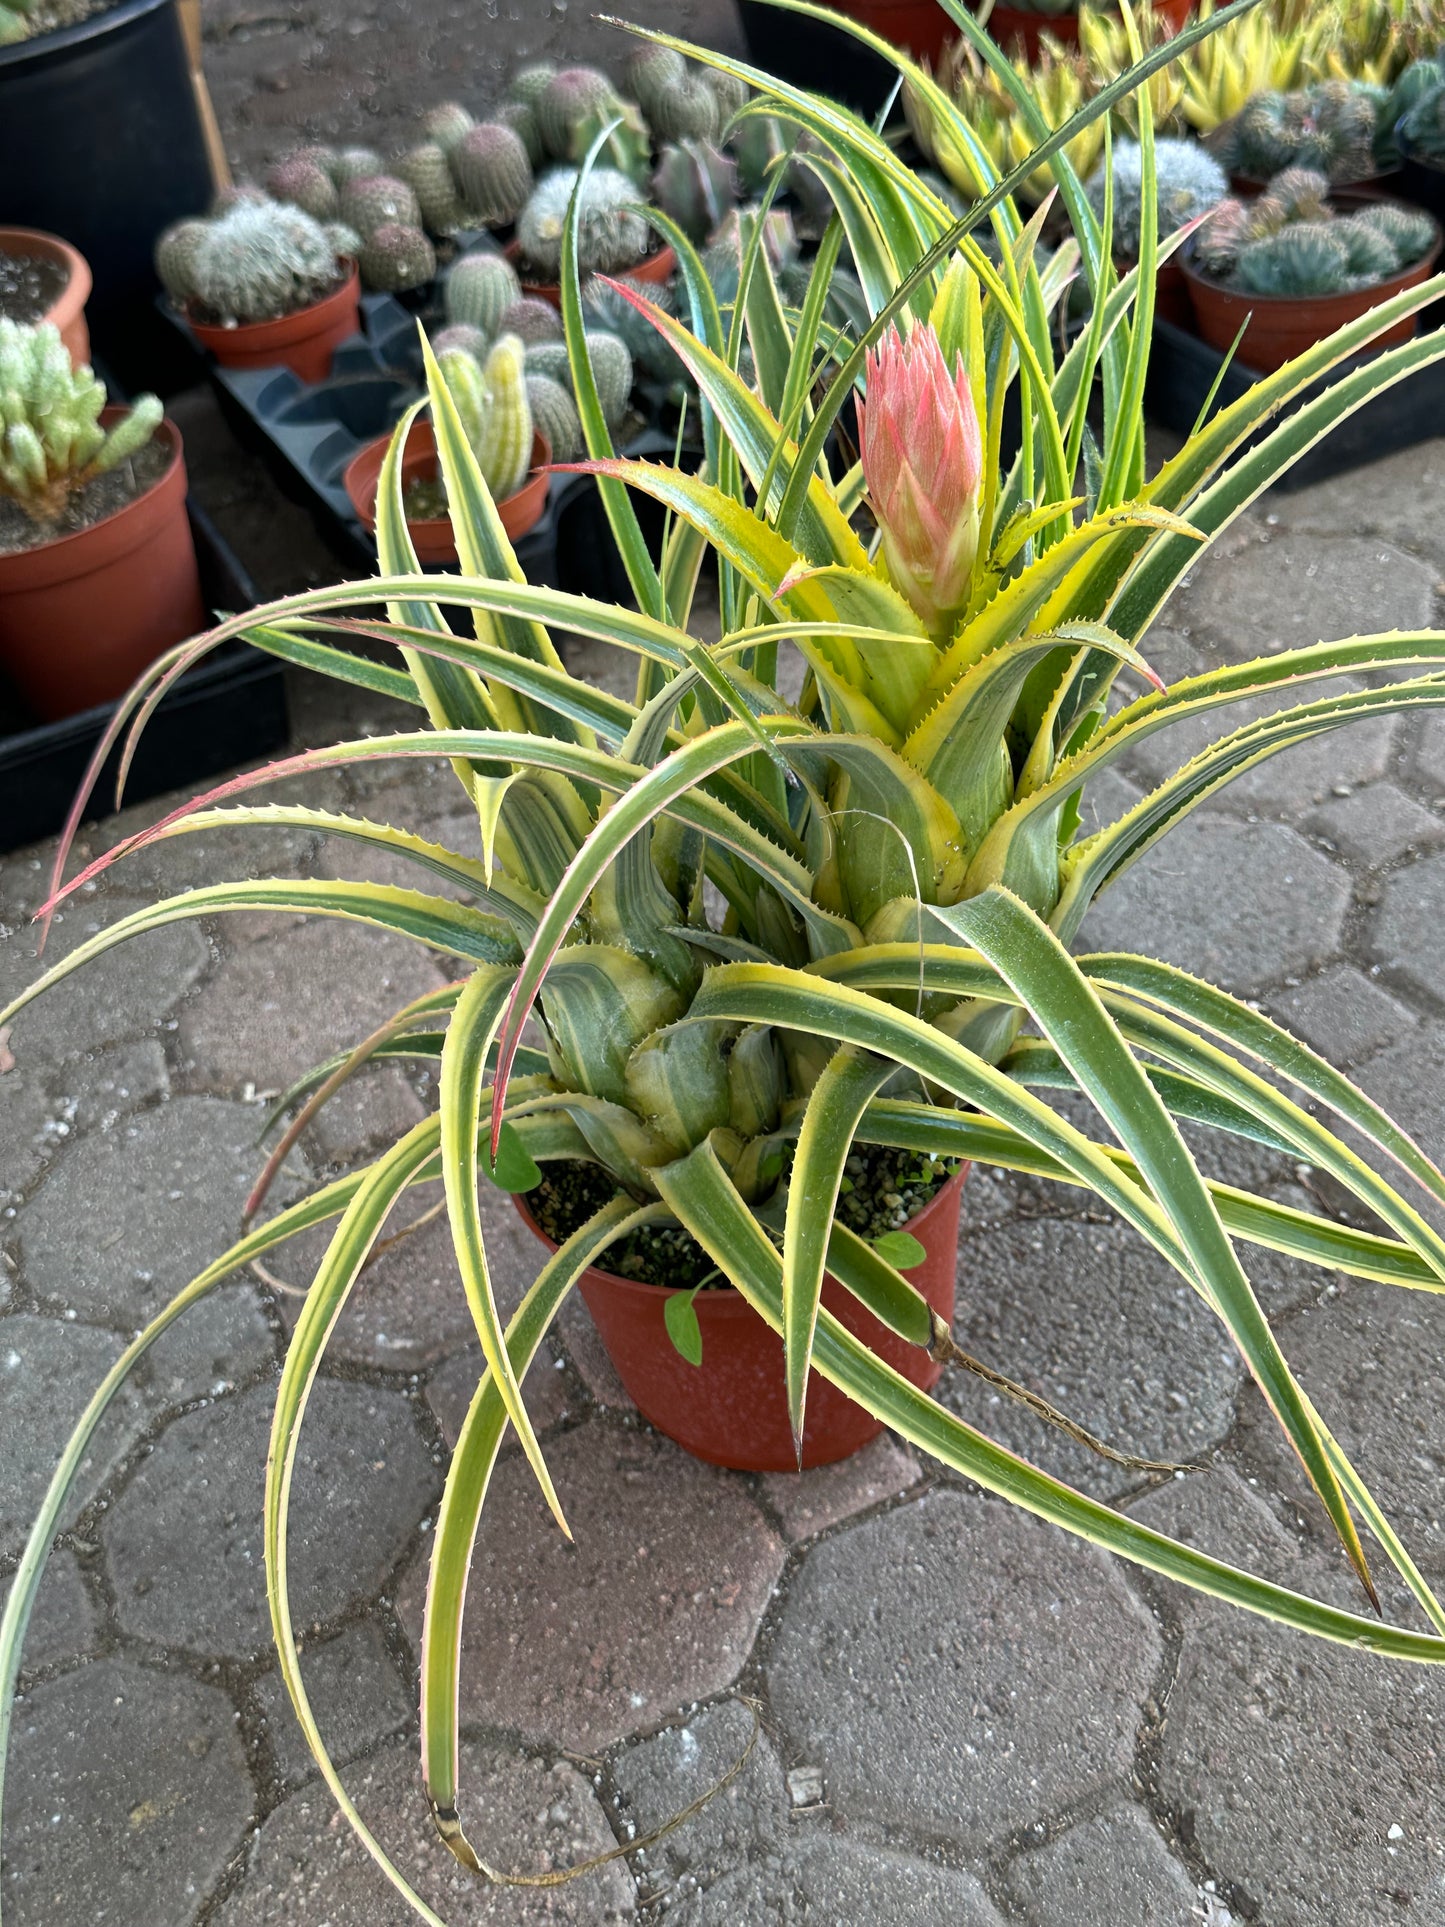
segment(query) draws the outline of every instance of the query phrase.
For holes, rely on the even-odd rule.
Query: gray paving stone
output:
[[[328,1641],[302,1643],[302,1678],[323,1740],[334,1762],[342,1767],[415,1721],[414,1699],[387,1650],[382,1628],[374,1620],[361,1620]],[[281,1786],[294,1786],[319,1774],[293,1710],[285,1684],[278,1671],[261,1676],[254,1690]]]
[[[1219,645],[1235,661],[1358,634],[1428,627],[1432,621],[1437,569],[1377,536],[1270,532],[1238,547],[1234,553],[1209,556],[1191,572],[1192,580],[1173,606],[1202,639]]]
[[[576,1540],[570,1548],[550,1520],[526,1460],[513,1453],[498,1466],[485,1507],[473,1562],[463,1629],[462,1718],[503,1726],[585,1755],[660,1721],[682,1702],[719,1693],[734,1681],[753,1643],[761,1616],[783,1565],[783,1548],[739,1477],[702,1464],[657,1435],[616,1429],[594,1420],[550,1442],[546,1457]],[[424,1561],[410,1572],[397,1604],[415,1645],[427,1572]]]
[[[1373,869],[1394,861],[1408,853],[1424,851],[1445,839],[1445,820],[1388,783],[1376,783],[1347,797],[1337,797],[1309,818],[1308,827],[1352,863]],[[1329,739],[1338,748],[1338,739]]]
[[[797,1851],[790,1865],[797,1884],[797,1912],[790,1917],[811,1927],[844,1922],[871,1922],[876,1927],[911,1927],[924,1922],[949,1922],[951,1927],[1001,1927],[1001,1920],[976,1879],[970,1874],[839,1839],[818,1838]]]
[[[632,1413],[636,1408],[606,1350],[592,1320],[578,1294],[574,1293],[562,1307],[555,1325],[568,1356],[593,1399],[601,1408]]]
[[[305,1071],[357,1043],[413,999],[438,986],[442,978],[429,952],[405,938],[328,918],[302,924],[288,934],[241,949],[186,1009],[180,1027],[180,1046],[208,1083],[237,1092],[248,1084],[282,1088]]]
[[[1073,1827],[1036,1852],[1022,1854],[1008,1868],[1007,1885],[1029,1927],[1193,1927],[1202,1916],[1197,1890],[1179,1863],[1173,1858],[1147,1815],[1135,1805],[1119,1805]]]
[[[1349,1650],[1169,1587],[1185,1632],[1160,1750],[1160,1791],[1175,1828],[1194,1844],[1238,1914],[1279,1927],[1324,1927],[1399,1919],[1436,1923],[1445,1918],[1440,1869],[1445,1843],[1436,1791],[1445,1753],[1445,1708],[1432,1670]],[[1251,1570],[1280,1573],[1294,1588],[1327,1600],[1340,1596],[1338,1566],[1300,1558],[1280,1526],[1259,1510],[1238,1513],[1229,1557]]]
[[[115,1503],[103,1531],[122,1626],[143,1637],[209,1655],[257,1653],[270,1643],[261,1534],[264,1478],[274,1387],[264,1385],[184,1414],[168,1427]],[[293,1621],[298,1627],[333,1618],[378,1591],[425,1516],[437,1491],[438,1473],[418,1435],[410,1402],[403,1394],[322,1379],[312,1391],[303,1427],[291,1504],[290,1544]]]
[[[20,1551],[66,1443],[96,1386],[124,1349],[121,1339],[89,1327],[20,1313],[0,1319],[0,1552]],[[73,1498],[62,1518],[71,1522],[120,1455],[131,1445],[145,1422],[139,1394],[127,1387],[120,1392],[100,1426],[78,1474]]]
[[[1277,991],[1268,1001],[1269,1011],[1279,1022],[1338,1067],[1349,1064],[1411,1031],[1416,1023],[1415,1014],[1382,988],[1376,978],[1345,962],[1329,966],[1301,984]]]
[[[107,876],[110,886],[155,899],[224,881],[294,875],[302,870],[320,840],[310,831],[280,826],[239,827],[181,833],[145,845],[120,858]],[[94,856],[115,847],[122,839],[157,824],[177,806],[178,798],[168,795],[130,809],[98,826],[82,840]],[[265,786],[250,796],[237,796],[236,802],[276,803],[282,800],[280,787]]]
[[[1128,1227],[1030,1219],[963,1241],[960,1273],[961,1310],[954,1323],[959,1343],[983,1363],[1026,1385],[1119,1452],[1172,1463],[1197,1457],[1229,1433],[1242,1368],[1226,1334],[1192,1289]],[[947,1370],[937,1395],[950,1409],[1035,1463],[1097,1495],[1116,1494],[1138,1483],[1140,1474],[1100,1458],[960,1367]]]
[[[107,1131],[150,1099],[167,1095],[170,1084],[163,1051],[158,1041],[147,1040],[73,1060],[59,1069],[47,1068],[35,1053],[0,1075],[0,1200],[18,1202],[46,1164],[76,1138],[95,1130]]]
[[[1388,878],[1371,929],[1372,949],[1387,973],[1434,998],[1445,998],[1445,975],[1440,967],[1439,934],[1445,914],[1445,853],[1426,857]]]
[[[87,1927],[92,1923],[145,1923],[145,1927],[187,1927],[245,1835],[254,1801],[233,1707],[223,1692],[184,1677],[114,1659],[99,1662],[28,1692],[16,1710],[12,1767],[8,1781],[4,1894],[6,1919],[21,1927]]]
[[[216,1397],[274,1368],[278,1343],[261,1303],[258,1288],[243,1275],[228,1282],[192,1308],[157,1341],[136,1374],[150,1405],[173,1408],[201,1397]]]
[[[1414,760],[1417,775],[1424,785],[1433,785],[1433,791],[1427,789],[1428,800],[1435,801],[1445,790],[1445,716],[1436,710],[1421,715],[1418,724],[1419,738]]]
[[[92,1651],[100,1636],[101,1619],[82,1577],[80,1563],[74,1552],[62,1547],[50,1553],[33,1607],[22,1652],[24,1674]],[[7,1602],[14,1576],[0,1577],[0,1612]]]
[[[1445,570],[1445,531],[1438,510],[1445,483],[1445,440],[1435,440],[1401,450],[1368,465],[1298,491],[1274,492],[1268,498],[1267,522],[1285,529],[1330,532],[1345,528],[1379,532],[1401,548],[1421,554],[1439,570]]]
[[[23,1276],[37,1295],[88,1316],[110,1316],[134,1325],[148,1319],[238,1236],[244,1202],[263,1160],[255,1141],[262,1114],[255,1108],[199,1097],[177,1098],[74,1146],[53,1168],[17,1220]]]
[[[402,1741],[386,1748],[347,1776],[349,1790],[385,1849],[443,1919],[472,1926],[541,1927],[543,1923],[575,1923],[575,1927],[597,1927],[634,1917],[634,1885],[621,1860],[569,1883],[546,1889],[492,1888],[460,1866],[437,1839],[428,1815],[414,1743]],[[417,1916],[387,1883],[321,1787],[306,1787],[270,1814],[253,1841],[241,1887],[216,1913],[216,1927],[411,1927]],[[480,1854],[504,1871],[541,1872],[572,1866],[616,1845],[588,1781],[565,1762],[547,1768],[522,1756],[463,1744],[461,1777],[463,1822]]]
[[[1445,1152],[1445,1023],[1422,1023],[1414,1032],[1361,1067],[1358,1074],[1360,1085],[1438,1161]]]
[[[885,1434],[850,1458],[801,1473],[775,1473],[762,1476],[765,1495],[778,1514],[789,1540],[803,1541],[910,1488],[923,1475],[916,1458]]]
[[[1126,949],[1173,962],[1231,990],[1251,990],[1304,972],[1335,954],[1350,896],[1347,875],[1287,828],[1273,823],[1242,823],[1198,815],[1176,829],[1126,873],[1089,912],[1077,947],[1082,950]]]
[[[394,1142],[427,1113],[402,1068],[390,1065],[368,1070],[336,1091],[308,1128],[305,1140],[325,1164],[346,1165],[360,1160],[362,1153],[374,1152]]]
[[[1159,1635],[1114,1568],[1096,1551],[999,1503],[954,1492],[934,1492],[813,1546],[794,1580],[766,1669],[772,1706],[803,1758],[824,1768],[831,1807],[844,1818],[866,1818],[952,1839],[977,1852],[1058,1809],[1128,1778],[1140,1708],[1159,1660]]]
[[[425,1396],[450,1446],[454,1446],[486,1364],[479,1345],[472,1345],[448,1358],[428,1379]],[[524,1399],[535,1429],[542,1432],[568,1415],[570,1394],[565,1369],[544,1347],[535,1359],[522,1384]],[[509,1431],[504,1451],[516,1448],[515,1434]]]

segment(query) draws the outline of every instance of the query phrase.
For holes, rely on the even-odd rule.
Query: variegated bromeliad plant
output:
[[[874,130],[829,102],[696,47],[684,51],[750,82],[754,103],[797,126],[837,208],[800,308],[783,302],[755,227],[726,327],[692,247],[675,231],[691,326],[648,308],[703,397],[701,470],[615,459],[589,374],[571,225],[563,271],[565,319],[586,434],[638,607],[609,606],[524,582],[434,363],[429,398],[463,568],[454,578],[421,574],[406,538],[395,444],[379,498],[381,577],[299,596],[224,623],[162,664],[136,702],[135,728],[182,665],[228,636],[419,708],[419,728],[296,756],[212,793],[116,850],[221,824],[297,825],[415,861],[417,889],[311,879],[214,883],[128,917],[73,951],[7,1011],[128,937],[177,919],[262,907],[347,918],[402,933],[455,959],[460,977],[312,1080],[323,1090],[385,1056],[440,1059],[440,1107],[375,1162],[252,1228],[139,1336],[103,1383],[64,1456],[12,1589],[0,1649],[6,1719],[27,1615],[70,1482],[105,1406],[158,1335],[230,1274],[306,1226],[337,1223],[288,1348],[266,1475],[265,1557],[275,1639],[299,1721],[346,1818],[421,1918],[438,1921],[370,1834],[328,1758],[306,1698],[288,1604],[287,1506],[298,1435],[330,1331],[395,1206],[418,1183],[442,1177],[461,1276],[488,1363],[453,1456],[434,1538],[422,1668],[422,1768],[442,1838],[484,1876],[458,1821],[457,1687],[465,1580],[489,1478],[511,1425],[560,1524],[563,1512],[517,1388],[581,1271],[641,1225],[680,1224],[785,1342],[791,1416],[800,1428],[810,1365],[919,1448],[993,1492],[1152,1570],[1308,1632],[1403,1660],[1445,1659],[1445,1613],[1280,1353],[1236,1246],[1263,1246],[1404,1289],[1445,1290],[1445,1243],[1418,1209],[1316,1115],[1329,1113],[1439,1203],[1445,1177],[1404,1132],[1322,1058],[1225,992],[1143,956],[1070,954],[1088,905],[1178,819],[1263,759],[1363,717],[1445,705],[1445,634],[1380,634],[1296,649],[1158,686],[1140,653],[1147,631],[1200,551],[1332,425],[1445,352],[1445,330],[1357,361],[1374,336],[1445,292],[1445,276],[1394,297],[1248,391],[1147,476],[1141,414],[1157,262],[1148,111],[1140,112],[1146,193],[1138,269],[1120,282],[1111,267],[1111,206],[1100,222],[1017,76],[951,0],[947,4],[1034,127],[1077,238],[1051,255],[1015,212],[1010,175],[959,221]],[[934,1344],[932,1314],[906,1279],[826,1212],[854,1143],[995,1164],[1090,1191],[1169,1261],[1224,1324],[1297,1453],[1373,1604],[1362,1527],[1414,1594],[1419,1628],[1322,1604],[1168,1539],[1028,1466],[888,1368],[819,1304],[825,1268],[906,1340]],[[481,825],[480,862],[386,825],[227,797],[287,775],[389,757],[447,758]],[[489,1280],[477,1185],[523,1190],[548,1159],[591,1160],[616,1191],[549,1259],[505,1328]],[[1368,1232],[1206,1179],[1185,1146],[1180,1119],[1280,1147],[1329,1173],[1378,1223]],[[1219,711],[1220,736],[1114,824],[1083,834],[1080,792],[1151,732]],[[569,675],[557,631],[575,632],[637,658],[634,702]],[[874,319],[856,341],[824,332],[824,296],[846,245]],[[1057,353],[1052,318],[1076,270],[1094,295],[1085,332]],[[896,61],[991,183],[987,154],[926,75]],[[697,639],[693,597],[706,554],[718,568],[722,640]],[[632,489],[665,504],[670,528],[656,566],[633,516]],[[1038,1092],[1085,1094],[1102,1128],[1083,1132]],[[1285,692],[1298,702],[1231,730],[1229,706]],[[837,430],[861,383],[858,463]],[[1018,454],[1000,459],[1009,394],[1024,424]],[[1105,112],[1148,61],[1085,110]],[[427,872],[466,892],[464,901],[428,892]],[[1087,428],[1094,392],[1102,391],[1103,436]],[[521,1041],[532,1016],[546,1050]]]

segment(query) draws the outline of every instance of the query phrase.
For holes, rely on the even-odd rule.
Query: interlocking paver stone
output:
[[[1412,852],[1424,851],[1445,839],[1445,820],[1389,783],[1376,783],[1349,796],[1336,798],[1310,816],[1307,826],[1351,862],[1366,868],[1378,868]],[[1328,739],[1336,752],[1340,745],[1336,739]]]
[[[1388,973],[1435,998],[1445,998],[1445,978],[1439,950],[1439,932],[1445,924],[1445,853],[1426,857],[1388,878],[1370,936],[1375,953]]]
[[[16,1710],[11,1768],[6,1787],[5,1917],[17,1927],[88,1927],[113,1922],[120,1927],[188,1927],[242,1839],[255,1801],[233,1707],[223,1692],[183,1676],[114,1659],[101,1661],[31,1690]]]
[[[1403,449],[1365,466],[1303,489],[1270,495],[1267,521],[1288,529],[1334,533],[1342,528],[1379,531],[1398,547],[1419,552],[1439,570],[1445,570],[1445,528],[1438,509],[1445,486],[1445,440],[1434,440]]]
[[[1180,1864],[1173,1859],[1155,1827],[1138,1807],[1122,1804],[1074,1826],[1040,1850],[1020,1855],[1007,1870],[1007,1885],[1029,1927],[1194,1927],[1201,1917],[1198,1892]]]
[[[665,1439],[593,1421],[550,1442],[546,1458],[576,1538],[570,1548],[546,1515],[531,1468],[515,1453],[499,1465],[488,1496],[473,1562],[463,1633],[462,1718],[502,1725],[585,1754],[658,1721],[683,1701],[716,1693],[733,1682],[748,1652],[783,1560],[783,1548],[739,1477],[693,1461]],[[425,1565],[410,1573],[398,1605],[410,1632],[419,1627]]]
[[[203,1653],[248,1653],[265,1648],[271,1635],[265,1597],[261,1530],[264,1474],[274,1388],[264,1384],[185,1414],[169,1426],[114,1505],[103,1531],[122,1625],[141,1636]],[[312,1392],[303,1426],[291,1504],[292,1619],[299,1625],[336,1617],[356,1601],[376,1593],[427,1513],[439,1476],[418,1434],[410,1401],[401,1393],[322,1379]]]
[[[885,1434],[849,1459],[801,1472],[764,1474],[762,1485],[790,1540],[803,1541],[864,1510],[904,1492],[922,1476],[918,1461]]]
[[[1393,1042],[1416,1025],[1414,1013],[1383,989],[1377,980],[1348,963],[1333,964],[1302,983],[1279,991],[1268,1001],[1271,1012],[1279,1022],[1338,1066],[1349,1064],[1371,1051]]]
[[[1283,825],[1200,816],[1177,827],[1167,840],[1134,865],[1086,915],[1080,948],[1137,950],[1183,967],[1231,989],[1250,989],[1305,972],[1337,951],[1350,894],[1347,874]]]
[[[344,1765],[406,1726],[414,1717],[413,1699],[387,1650],[383,1630],[373,1619],[354,1623],[328,1642],[303,1642],[301,1656],[302,1679],[325,1746],[338,1765]],[[288,1692],[278,1671],[259,1678],[255,1691],[279,1780],[292,1786],[319,1773],[293,1711]]]
[[[100,1617],[84,1582],[76,1554],[65,1548],[50,1552],[30,1617],[22,1657],[25,1673],[90,1651],[94,1645],[100,1630]],[[0,1578],[0,1612],[8,1599],[12,1578]]]
[[[1002,1927],[1001,1920],[976,1879],[967,1873],[840,1840],[819,1838],[802,1847],[793,1857],[790,1869],[796,1882],[796,1911],[788,1917],[812,1927],[841,1922],[871,1923],[873,1927],[915,1927],[916,1922],[948,1922],[950,1927]]]
[[[462,1868],[438,1840],[429,1817],[414,1744],[403,1740],[348,1774],[348,1788],[385,1849],[441,1918],[471,1927],[543,1927],[554,1923],[598,1927],[634,1917],[634,1885],[622,1861],[555,1888],[537,1890],[493,1888]],[[260,1829],[249,1854],[243,1886],[216,1912],[216,1927],[412,1927],[417,1916],[387,1883],[321,1787],[306,1787],[275,1810]],[[463,1744],[461,1759],[463,1822],[482,1856],[507,1871],[540,1872],[573,1865],[616,1845],[590,1786],[576,1769],[562,1762],[548,1768],[522,1756]]]
[[[428,1379],[425,1396],[450,1446],[454,1446],[486,1364],[479,1345],[472,1345],[448,1358]],[[535,1429],[542,1431],[567,1415],[569,1390],[565,1369],[543,1346],[522,1383],[524,1399]],[[509,1431],[503,1450],[515,1448],[515,1435]]]
[[[1422,1023],[1414,1033],[1364,1064],[1357,1075],[1361,1086],[1419,1141],[1428,1153],[1438,1160],[1445,1150],[1445,1023]]]
[[[248,1084],[282,1087],[309,1069],[357,1043],[411,1001],[444,981],[430,953],[404,938],[354,925],[319,919],[296,928],[283,938],[248,945],[228,961],[184,1011],[179,1032],[182,1047],[211,1084],[236,1092]]]
[[[1129,1774],[1141,1706],[1160,1656],[1154,1623],[1101,1554],[1004,1506],[960,1493],[935,1492],[820,1542],[809,1551],[793,1583],[766,1669],[772,1705],[805,1759],[824,1768],[830,1805],[843,1816],[878,1819],[980,1849]]]
[[[1128,1227],[1043,1219],[1019,1222],[962,1243],[960,1273],[961,1309],[954,1328],[963,1349],[1045,1398],[1119,1452],[1169,1462],[1193,1458],[1228,1434],[1241,1367],[1224,1331],[1186,1283]],[[942,1401],[979,1428],[1059,1476],[1102,1496],[1137,1484],[1139,1474],[1100,1458],[966,1371],[953,1367],[939,1388]]]

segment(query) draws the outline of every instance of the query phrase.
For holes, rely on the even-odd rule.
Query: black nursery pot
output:
[[[122,0],[120,5],[77,24],[0,49],[0,174],[7,221],[60,234],[85,255],[95,276],[88,314],[94,347],[124,387],[166,387],[165,368],[175,360],[174,343],[154,314],[153,243],[170,221],[205,210],[213,192],[212,176],[192,86],[182,26],[173,0]]]

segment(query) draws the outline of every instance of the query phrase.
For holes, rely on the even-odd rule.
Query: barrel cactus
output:
[[[419,229],[423,221],[416,195],[408,183],[384,172],[350,178],[340,190],[339,217],[367,239],[375,229],[388,224],[399,224]]]
[[[1403,148],[1410,156],[1445,166],[1445,71],[1440,83],[1431,90],[1423,94],[1399,121],[1397,132]]]
[[[158,277],[167,293],[180,304],[189,299],[194,290],[194,258],[209,225],[205,218],[195,217],[177,221],[163,231],[157,241],[154,252],[154,263]]]
[[[499,104],[493,117],[496,122],[511,129],[521,141],[534,172],[543,166],[547,157],[535,109],[526,101],[506,100]]]
[[[387,221],[363,238],[359,261],[362,277],[367,287],[378,292],[403,293],[424,286],[436,273],[436,256],[430,240],[420,228],[407,223]]]
[[[533,189],[533,171],[524,143],[513,129],[498,122],[488,122],[470,128],[450,150],[449,161],[461,198],[479,225],[497,227],[514,222]]]
[[[564,337],[564,326],[560,312],[548,302],[535,297],[525,295],[509,305],[500,317],[496,331],[498,335],[511,334],[522,340],[525,345],[561,341]]]
[[[583,275],[621,272],[636,266],[647,252],[650,228],[637,204],[637,190],[628,176],[609,168],[594,168],[583,187],[579,210],[578,244],[579,268]],[[555,280],[560,271],[563,233],[578,175],[575,169],[557,169],[542,179],[518,219],[517,232],[525,258],[545,277]]]
[[[574,461],[584,451],[584,439],[576,405],[568,389],[555,379],[532,371],[529,360],[526,378],[526,391],[534,425],[546,439],[556,462]]]
[[[294,150],[273,164],[267,171],[265,181],[267,189],[276,200],[294,205],[324,223],[339,213],[339,197],[335,182],[324,163],[304,150]]]
[[[448,153],[475,123],[472,115],[464,106],[456,102],[443,102],[429,109],[422,119],[422,131],[426,142],[437,146]]]
[[[447,274],[444,290],[445,315],[449,322],[472,324],[490,340],[497,333],[503,312],[522,296],[520,281],[510,262],[501,253],[480,249],[458,258]]]
[[[1235,118],[1214,131],[1209,143],[1220,160],[1233,172],[1256,179],[1268,179],[1287,166],[1299,164],[1320,170],[1335,184],[1362,180],[1374,173],[1378,106],[1369,89],[1347,80],[1328,80],[1294,92],[1266,92],[1253,96]]]
[[[446,151],[437,142],[422,142],[404,153],[395,163],[396,175],[412,189],[417,201],[422,223],[428,232],[437,236],[450,236],[467,225],[467,210],[460,195]]]
[[[605,421],[614,428],[626,414],[634,383],[633,358],[627,346],[615,332],[588,327],[585,336],[594,382]],[[528,345],[526,356],[527,374],[555,382],[572,394],[574,386],[569,353],[566,342],[560,339]]]
[[[610,78],[598,70],[580,66],[565,69],[552,75],[539,90],[532,101],[546,150],[556,160],[574,159],[573,145],[574,130],[590,117],[615,105],[618,98]]]
[[[149,442],[162,418],[162,405],[154,395],[139,396],[124,419],[107,430],[98,420],[107,400],[104,387],[88,366],[75,367],[55,325],[47,323],[25,326],[5,317],[0,318],[0,495],[14,502],[42,532],[55,527],[73,498],[90,481],[135,454]]]
[[[707,139],[684,139],[663,149],[651,183],[653,201],[673,219],[695,244],[702,244],[710,237],[736,202],[737,175],[734,163]]]
[[[331,171],[339,188],[359,179],[383,175],[385,171],[380,155],[373,149],[360,145],[353,145],[334,151],[331,162]]]
[[[1246,293],[1279,298],[1301,298],[1357,291],[1389,281],[1424,258],[1439,234],[1429,215],[1391,202],[1372,203],[1348,214],[1336,211],[1327,201],[1328,183],[1323,175],[1297,166],[1283,171],[1253,201],[1225,200],[1206,224],[1194,246],[1197,263],[1207,272]]]
[[[434,351],[439,359],[443,354],[457,350],[470,354],[479,361],[484,359],[489,346],[491,337],[473,324],[465,322],[451,322],[439,329],[431,338]]]
[[[514,72],[508,86],[508,97],[535,108],[557,72],[555,64],[547,61],[528,63]]]
[[[298,208],[272,202],[257,204],[245,202],[203,225],[205,231],[188,239],[184,250],[167,249],[167,266],[172,275],[188,274],[189,285],[172,289],[204,315],[227,324],[243,324],[276,319],[305,307],[332,290],[338,280],[337,254],[323,226]],[[174,229],[161,238],[163,247]]]
[[[669,48],[649,45],[638,50],[628,61],[626,79],[659,141],[690,139],[715,140],[723,120],[719,100],[700,70]]]
[[[1225,198],[1229,184],[1218,162],[1193,140],[1162,138],[1156,142],[1155,157],[1159,233],[1161,238],[1194,220]],[[1137,260],[1140,246],[1141,155],[1138,143],[1121,137],[1114,145],[1112,160],[1113,200],[1113,245],[1117,255]],[[1102,168],[1088,183],[1089,198],[1097,214],[1103,215],[1105,176]]]

